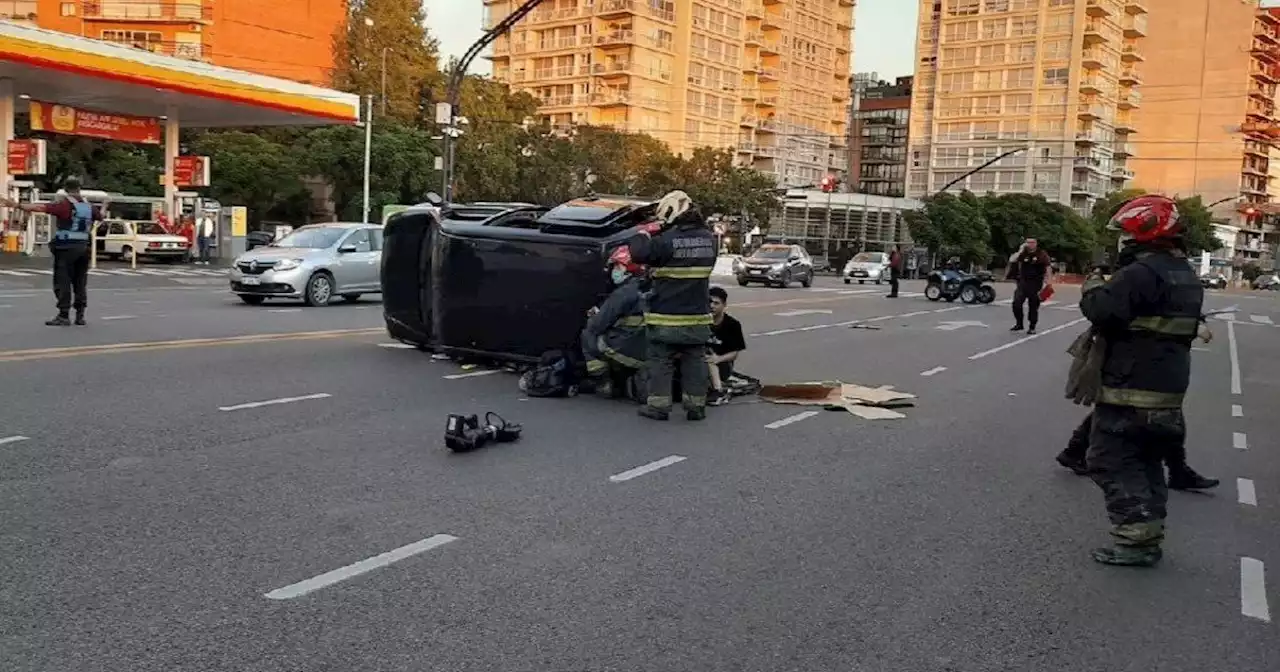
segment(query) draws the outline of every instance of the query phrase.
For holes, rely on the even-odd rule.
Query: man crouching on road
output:
[[[67,179],[63,187],[65,194],[51,203],[41,204],[6,201],[6,205],[30,212],[48,213],[56,222],[49,246],[54,262],[53,281],[58,313],[44,324],[51,326],[71,326],[70,309],[74,306],[76,314],[74,324],[82,326],[86,324],[84,315],[87,303],[87,281],[91,257],[92,227],[103,218],[108,203],[95,207],[80,194],[80,183],[74,179]]]
[[[673,376],[676,360],[680,363],[682,399],[688,421],[700,421],[706,418],[708,370],[705,360],[706,347],[712,336],[712,318],[708,306],[710,278],[717,256],[716,239],[701,213],[683,191],[673,191],[663,197],[656,208],[657,230],[643,228],[628,244],[633,261],[650,266],[652,287],[647,296],[645,319],[648,347],[647,373],[649,378],[647,403],[639,412],[644,418],[667,421],[672,407]]]
[[[646,351],[646,340],[641,295],[645,272],[644,267],[633,262],[628,248],[624,245],[614,250],[609,259],[610,276],[615,288],[600,306],[591,310],[581,337],[588,375],[594,382],[597,395],[615,398],[627,396],[629,383],[633,384],[639,393],[644,394],[645,385],[632,379],[642,373]]]
[[[725,289],[717,286],[709,289],[712,320],[712,337],[707,358],[711,383],[711,389],[708,399],[710,405],[723,405],[729,401],[729,395],[725,388],[725,382],[732,377],[735,363],[741,352],[746,349],[744,333],[740,322],[726,313],[728,295]]]

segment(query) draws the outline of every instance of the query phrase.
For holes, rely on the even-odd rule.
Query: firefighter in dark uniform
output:
[[[1085,283],[1079,308],[1109,343],[1102,369],[1102,388],[1095,408],[1087,459],[1091,476],[1103,491],[1115,546],[1093,550],[1092,557],[1103,564],[1151,567],[1161,559],[1168,491],[1163,464],[1165,456],[1185,441],[1185,421],[1181,410],[1190,379],[1191,346],[1199,331],[1205,291],[1185,255],[1176,203],[1167,197],[1151,195],[1135,198],[1122,206],[1111,220],[1111,227],[1121,233],[1122,254],[1133,259],[1106,282],[1096,273]]]
[[[627,245],[615,249],[609,258],[610,276],[615,288],[598,308],[593,308],[581,336],[582,348],[585,356],[588,376],[594,380],[597,395],[615,398],[624,397],[636,376],[643,372],[647,349],[641,294],[646,281],[644,267],[633,262]]]
[[[656,213],[660,228],[656,231],[644,229],[628,243],[634,262],[649,266],[652,286],[646,297],[645,320],[648,343],[648,402],[639,412],[643,417],[667,421],[672,405],[672,382],[674,368],[678,360],[681,375],[682,403],[689,421],[705,420],[709,373],[704,360],[707,345],[711,338],[712,317],[709,311],[710,278],[717,256],[716,241],[703,216],[683,191],[674,191],[661,198]]]

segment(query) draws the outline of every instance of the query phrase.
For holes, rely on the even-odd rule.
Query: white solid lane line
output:
[[[943,366],[939,366],[929,370],[921,372],[920,375],[926,377],[930,377],[947,370],[947,367]]]
[[[299,597],[340,582],[369,572],[439,547],[457,540],[457,537],[445,534],[439,534],[419,541],[294,584],[268,592],[263,597],[274,600],[285,600]]]
[[[609,477],[610,481],[615,483],[627,481],[652,472],[681,462],[688,458],[676,455],[672,455],[650,463],[613,475]]]
[[[1269,325],[1273,325],[1274,323],[1270,317],[1265,315],[1258,315],[1254,314],[1250,315],[1250,319],[1254,322],[1260,324]]]
[[[1255,484],[1251,479],[1237,478],[1238,503],[1245,505],[1257,506],[1256,491]]]
[[[266,312],[273,313],[295,313],[302,312],[303,309],[299,308],[285,308],[281,309],[270,309]]]
[[[502,369],[491,369],[487,370],[475,371],[470,372],[443,376],[444,379],[449,380],[454,380],[491,375],[502,372]]]
[[[1242,405],[1236,405],[1232,404],[1232,417],[1238,418],[1243,417],[1243,409]]]
[[[135,319],[138,317],[134,315],[116,315],[112,316],[106,316],[99,318],[100,320],[107,321],[128,320],[131,319]]]
[[[1061,330],[1066,329],[1079,324],[1085,322],[1087,318],[1080,318],[1050,329],[1041,331],[1035,335],[1025,337],[1009,343],[976,354],[969,357],[970,360],[978,360],[1042,337]]]
[[[224,407],[220,407],[219,410],[225,412],[257,408],[267,406],[278,405],[292,403],[301,401],[328,398],[333,396],[327,393],[319,393],[315,394],[295,397],[280,398],[256,402],[247,403]]]
[[[29,437],[19,435],[19,436],[0,437],[0,445],[4,445],[29,440]]]
[[[802,421],[820,414],[818,411],[805,411],[779,420],[765,425],[766,429],[777,429],[798,422]]]
[[[1245,433],[1237,432],[1233,432],[1233,447],[1242,450],[1247,450],[1247,437]]]
[[[1241,577],[1241,610],[1243,615],[1267,622],[1271,621],[1266,591],[1264,562],[1248,557],[1242,557],[1240,573]]]
[[[378,348],[379,347],[390,349],[414,349],[417,347],[411,344],[401,343],[396,343],[382,343],[378,344]]]
[[[1231,394],[1236,395],[1241,395],[1241,378],[1238,348],[1235,331],[1235,322],[1228,322],[1227,327],[1231,376]]]

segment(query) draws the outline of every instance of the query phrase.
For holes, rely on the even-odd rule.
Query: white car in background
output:
[[[138,221],[108,220],[99,223],[96,233],[97,255],[131,261],[136,253],[139,260],[150,258],[177,261],[184,260],[190,255],[190,246],[187,238],[169,233],[155,221]]]
[[[861,285],[867,281],[874,281],[877,285],[888,280],[890,275],[889,264],[889,254],[882,252],[863,252],[856,255],[848,262],[842,272],[842,276],[845,284],[850,284],[856,279]]]

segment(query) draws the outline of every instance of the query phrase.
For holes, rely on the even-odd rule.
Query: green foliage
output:
[[[438,95],[443,90],[445,79],[438,66],[438,43],[429,34],[425,26],[426,17],[421,2],[414,0],[354,0],[349,3],[347,24],[339,29],[333,39],[336,66],[333,79],[335,88],[364,96],[375,95],[375,116],[383,109],[382,93],[385,72],[386,111],[390,117],[407,123],[420,118],[421,94],[425,91]],[[372,21],[372,26],[366,25],[366,19]]]
[[[426,131],[394,122],[374,123],[370,147],[370,218],[376,218],[384,205],[399,203],[410,204],[424,201],[427,192],[439,189],[440,172],[431,167],[439,149]],[[294,148],[301,160],[297,168],[303,174],[321,178],[328,183],[332,190],[330,195],[339,219],[345,221],[360,221],[362,217],[365,130],[351,126],[332,126],[313,130],[298,141]]]
[[[958,256],[963,262],[986,264],[991,256],[991,230],[983,213],[981,200],[967,191],[958,196],[948,193],[942,193],[924,199],[924,208],[906,213],[905,217],[913,239],[916,243],[927,247],[932,253],[943,257]]]
[[[1007,258],[1028,238],[1034,238],[1055,260],[1066,262],[1070,267],[1081,268],[1091,263],[1097,242],[1094,227],[1076,212],[1063,204],[1050,202],[1041,195],[1017,193],[982,197],[982,208],[991,231],[991,249],[997,263]]]
[[[1244,280],[1251,283],[1263,274],[1263,271],[1259,265],[1253,262],[1248,262],[1241,269],[1241,273]]]
[[[303,173],[296,154],[287,146],[270,140],[261,134],[241,131],[200,133],[188,142],[191,154],[210,157],[212,185],[204,194],[229,205],[244,205],[248,209],[250,220],[255,222],[270,219],[296,220],[300,214],[305,216],[306,212],[297,212],[299,194],[306,194],[301,177]],[[282,206],[291,203],[292,208]]]

